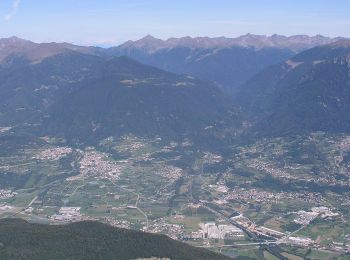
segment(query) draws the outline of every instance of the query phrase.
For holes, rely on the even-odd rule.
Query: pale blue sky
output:
[[[39,42],[46,41],[65,41],[80,44],[116,44],[131,39],[137,39],[149,34],[161,38],[188,36],[220,36],[235,37],[246,33],[263,34],[283,34],[287,35],[300,34],[335,36],[341,36],[350,37],[350,0],[0,0],[0,38],[14,35]]]

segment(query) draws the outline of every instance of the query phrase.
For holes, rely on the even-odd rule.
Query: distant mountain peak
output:
[[[334,48],[342,48],[340,47],[346,48],[350,48],[350,39],[346,39],[342,38],[343,39],[340,39],[337,41],[330,44],[328,45]]]
[[[30,42],[30,41],[22,39],[16,36],[10,36],[12,37],[4,38],[0,39],[0,42],[17,43],[22,42]]]
[[[131,40],[126,42],[119,47],[125,48],[129,48],[131,47],[133,48],[137,48],[151,50],[156,50],[165,46],[165,42],[163,40],[159,39],[156,38],[151,35],[146,35],[146,36],[138,40],[134,41]]]
[[[149,34],[147,35],[140,40],[143,41],[147,41],[160,40],[158,39],[153,36]]]
[[[34,45],[34,43],[30,41],[19,38],[15,36],[11,36],[13,37],[4,38],[0,38],[0,51],[6,48],[14,48],[21,47],[25,46]],[[0,54],[1,56],[1,52]]]
[[[289,49],[295,52],[299,52],[316,46],[328,44],[339,40],[339,38],[331,38],[320,35],[311,36],[305,35],[299,35],[287,36],[275,34],[270,36],[264,35],[257,35],[248,33],[246,34],[235,38],[219,37],[192,37],[188,36],[177,38],[170,38],[166,40],[158,39],[150,35],[136,41],[129,41],[119,46],[121,48],[142,48],[152,52],[162,49],[170,49],[176,47],[182,47],[202,49],[207,48],[216,48],[239,47],[246,47],[258,49],[267,48],[274,48]]]
[[[4,62],[10,57],[16,56],[28,61],[36,63],[41,61],[45,58],[71,51],[76,51],[82,53],[89,54],[93,54],[94,52],[93,48],[74,45],[69,43],[58,43],[54,42],[44,43],[37,43],[27,40],[22,39],[15,36],[12,37],[0,39],[0,63]]]

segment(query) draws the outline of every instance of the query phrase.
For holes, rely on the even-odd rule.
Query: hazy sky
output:
[[[350,0],[0,0],[0,38],[16,35],[16,36],[39,42],[46,41],[65,41],[80,44],[116,44],[131,39],[137,39],[149,34],[161,38],[188,36],[220,36],[235,37],[247,33],[271,35],[275,33],[288,35],[299,34],[322,34],[328,36],[343,36],[350,37]]]

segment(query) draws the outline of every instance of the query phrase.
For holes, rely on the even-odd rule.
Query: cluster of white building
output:
[[[273,162],[265,161],[257,159],[252,159],[254,160],[250,160],[247,164],[248,167],[255,169],[259,171],[265,172],[272,176],[276,178],[281,178],[291,180],[296,180],[309,182],[324,183],[330,185],[340,184],[345,185],[349,185],[348,181],[341,180],[337,180],[334,176],[335,175],[329,175],[321,176],[316,178],[312,176],[308,176],[302,177],[297,175],[292,172],[290,172],[290,169],[296,169],[299,167],[297,166],[288,166],[282,167],[282,168],[274,164]]]
[[[319,214],[315,212],[309,212],[302,210],[297,212],[297,216],[294,220],[295,223],[302,225],[307,225],[315,219]]]
[[[227,186],[223,184],[219,183],[216,185],[211,185],[213,184],[208,185],[209,188],[213,190],[217,191],[221,193],[227,193],[229,190]]]
[[[81,221],[83,218],[82,214],[80,212],[81,207],[61,207],[58,214],[51,216],[51,220],[61,222],[66,222]]]
[[[72,148],[68,147],[54,147],[56,148],[51,148],[43,150],[37,154],[34,158],[34,159],[41,160],[58,160],[66,156],[71,153],[72,153]]]
[[[291,244],[299,246],[308,246],[313,244],[314,243],[316,242],[312,240],[313,239],[302,237],[295,237],[291,236],[289,237],[285,240]]]
[[[255,202],[270,202],[277,201],[281,199],[290,199],[301,200],[310,203],[323,203],[324,201],[322,195],[318,193],[307,192],[276,192],[266,191],[261,189],[249,188],[243,188],[235,187],[227,192],[219,199],[223,201],[236,200],[250,201],[252,200]]]
[[[206,152],[203,158],[204,159],[206,163],[211,164],[217,163],[222,161],[222,156],[208,152]]]
[[[330,208],[322,206],[318,207],[314,207],[311,209],[313,213],[314,212],[320,214],[321,217],[324,218],[334,217],[339,215],[339,213],[333,212]]]
[[[12,211],[15,209],[13,206],[11,206],[4,204],[0,204],[0,213]]]
[[[122,139],[124,143],[118,145],[118,149],[119,151],[128,152],[135,152],[141,149],[145,146],[145,142],[141,139],[133,136],[127,135],[128,136],[124,136]]]
[[[173,239],[177,240],[181,238],[184,232],[184,226],[179,224],[167,223],[166,219],[162,218],[155,220],[151,222],[147,230],[145,226],[143,230],[152,233],[160,233],[165,234],[169,237]]]
[[[4,133],[9,131],[13,128],[11,127],[0,127],[0,133]]]
[[[244,234],[242,230],[232,225],[218,225],[217,226],[215,222],[210,222],[206,223],[201,223],[200,225],[201,229],[197,232],[193,232],[192,237],[194,238],[211,239],[215,239],[236,238],[240,238],[244,237]]]
[[[172,183],[179,179],[183,174],[183,170],[181,168],[173,166],[166,165],[159,170],[161,171],[157,171],[157,175],[158,174],[163,177],[169,180],[169,183]]]
[[[113,217],[107,216],[103,218],[102,219],[102,220],[112,226],[120,228],[129,229],[130,229],[130,222],[126,220],[120,220]]]
[[[306,211],[302,210],[297,212],[297,218],[294,219],[294,222],[298,224],[305,225],[307,225],[311,223],[315,218],[319,216],[323,218],[329,218],[334,217],[339,215],[338,213],[334,212],[329,208],[327,207],[322,206],[318,207],[314,207],[310,210],[312,211]]]
[[[279,168],[271,162],[267,162],[260,160],[254,159],[253,161],[252,159],[248,165],[248,166],[257,170],[266,172],[267,173],[274,177],[280,178],[293,179],[297,179],[298,177],[289,173],[284,169]]]
[[[1,190],[0,188],[0,199],[6,199],[11,198],[17,195],[17,192],[14,192],[10,190]]]
[[[66,180],[71,181],[78,180],[86,177],[87,176],[93,176],[102,178],[106,178],[112,180],[117,180],[122,172],[123,167],[122,162],[117,162],[109,159],[107,154],[95,151],[87,151],[83,153],[83,157],[80,161],[80,174],[69,178]]]

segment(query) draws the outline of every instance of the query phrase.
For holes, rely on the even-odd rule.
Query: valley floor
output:
[[[36,145],[23,144],[20,148],[9,149],[0,158],[0,218],[21,218],[37,223],[46,223],[55,225],[86,220],[98,220],[114,226],[163,234],[195,246],[208,248],[230,256],[245,259],[335,259],[348,259],[350,248],[350,185],[350,136],[329,136],[322,133],[316,134],[289,139],[278,138],[262,140],[252,144],[232,146],[225,154],[197,149],[190,141],[163,144],[159,139],[147,140],[129,136],[119,139],[107,138],[95,147],[73,148],[56,139],[44,138]]]

